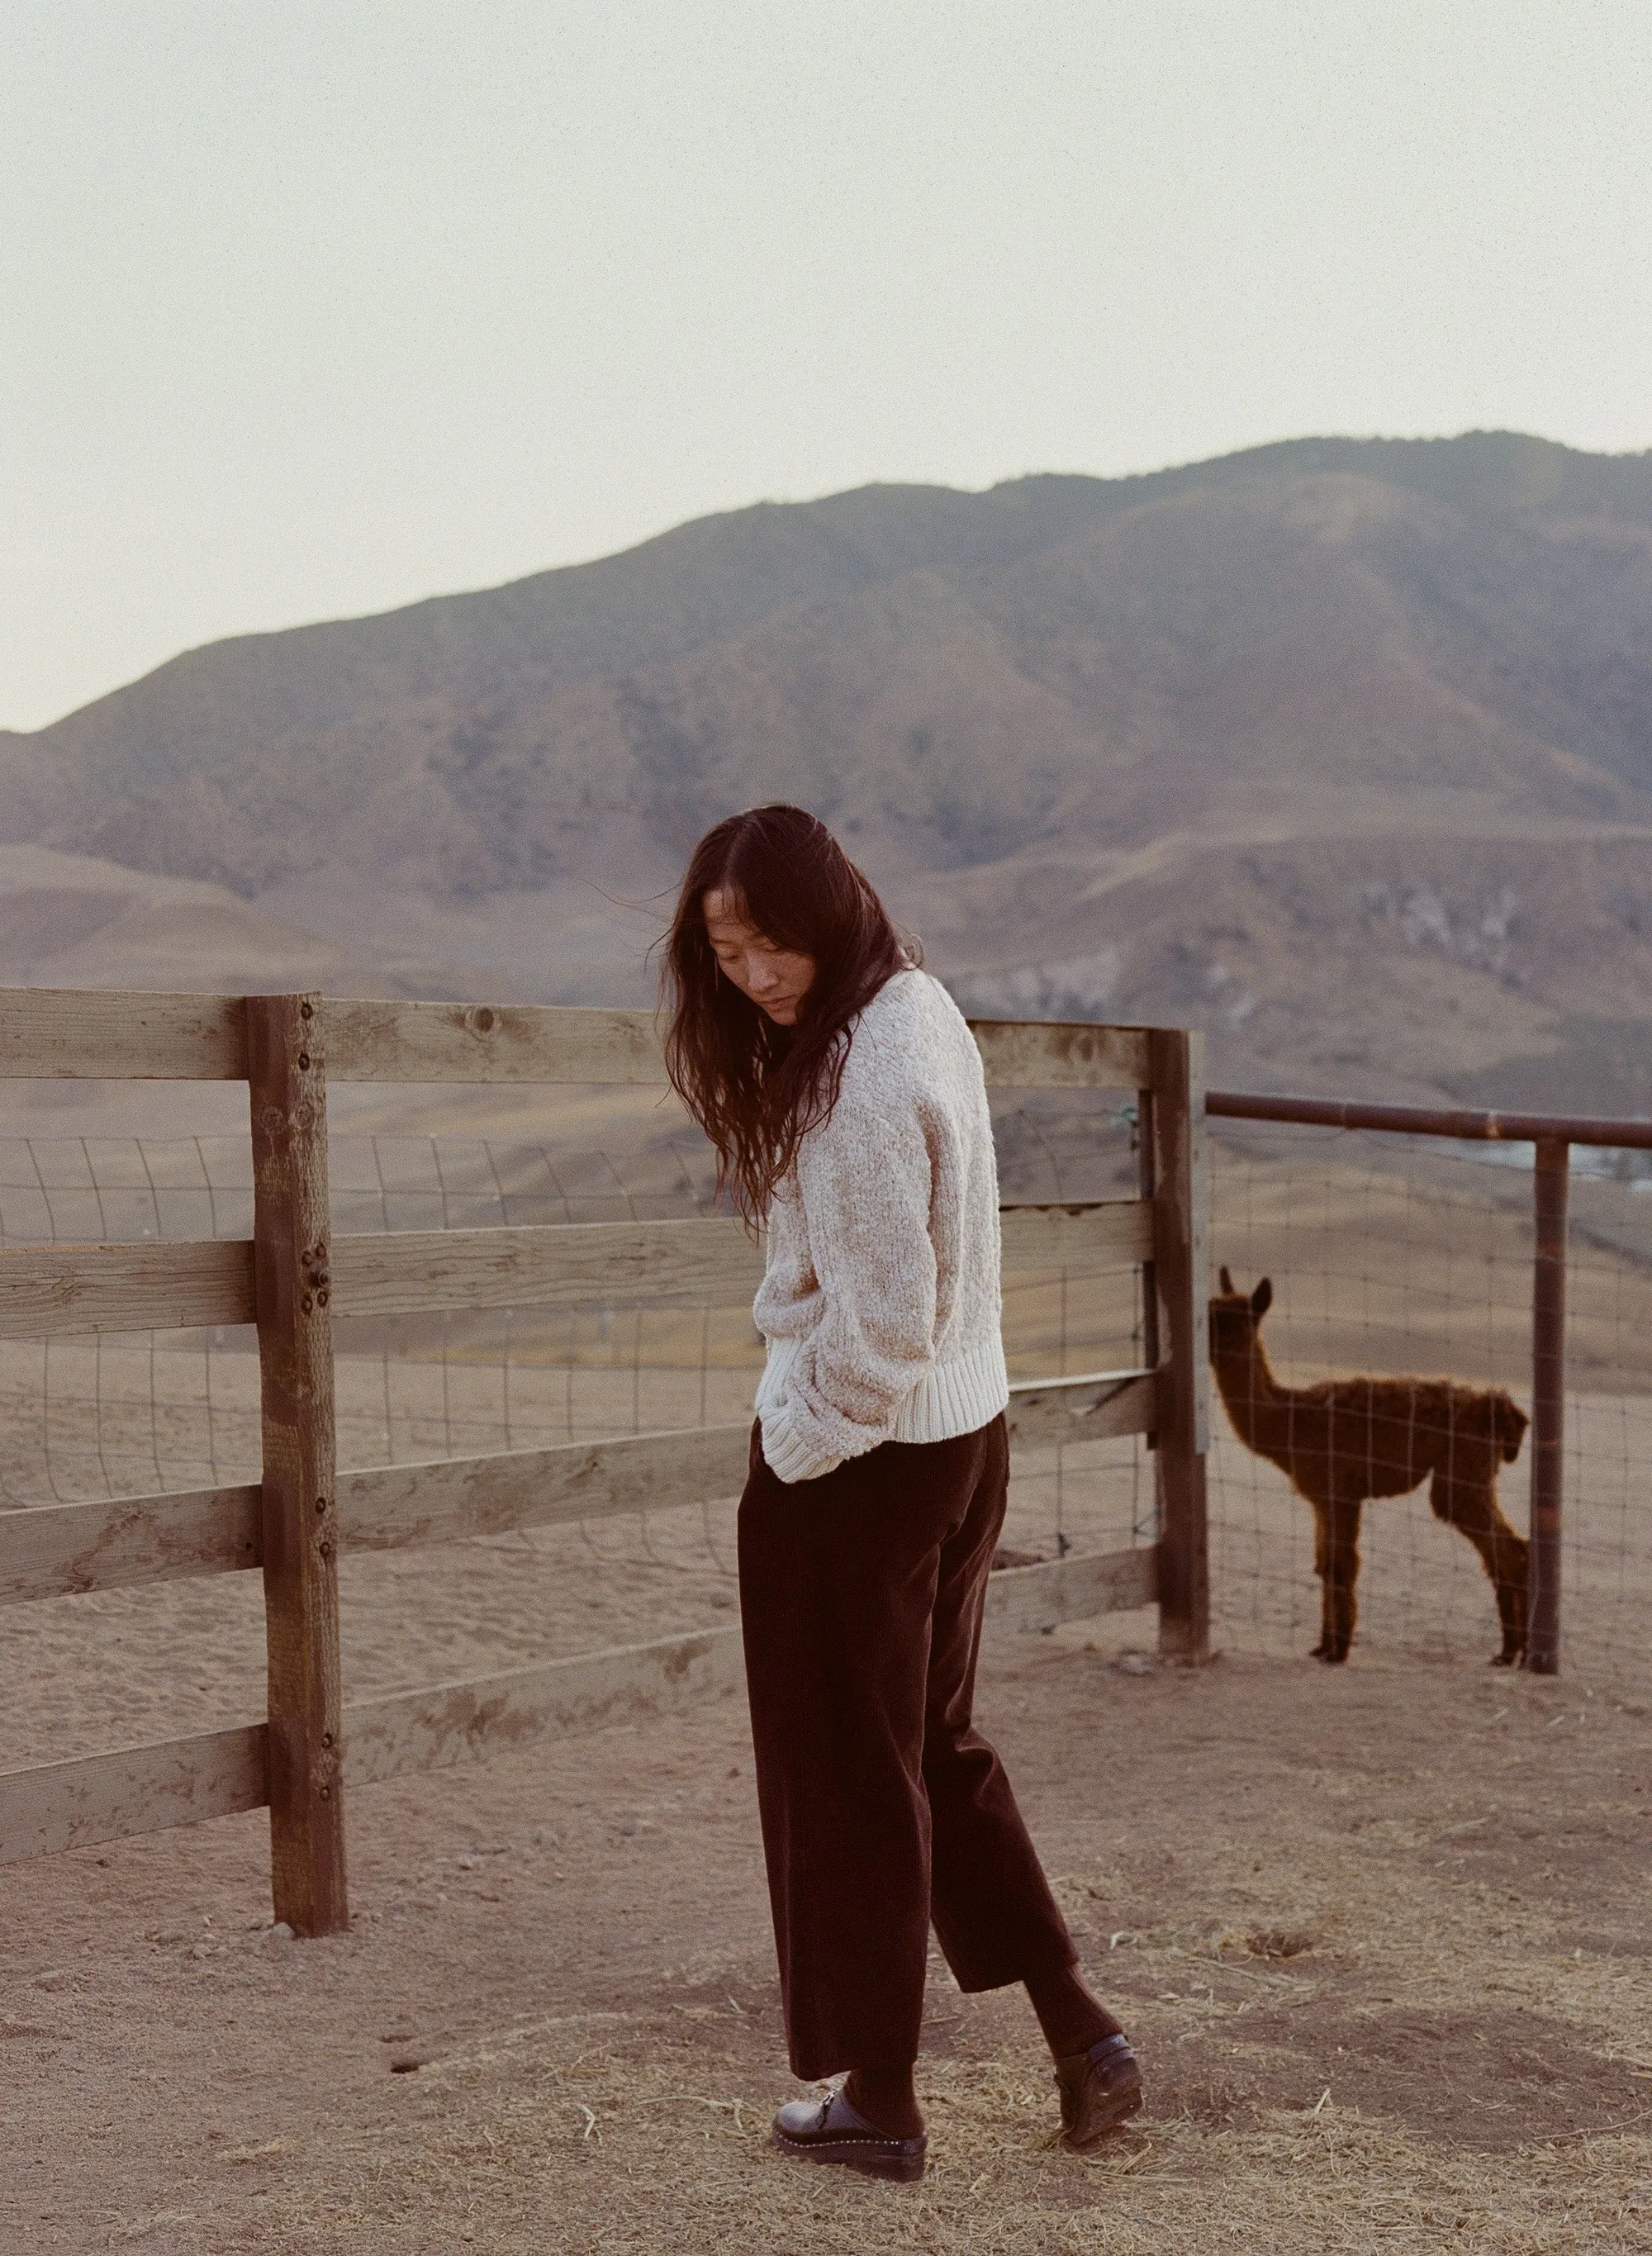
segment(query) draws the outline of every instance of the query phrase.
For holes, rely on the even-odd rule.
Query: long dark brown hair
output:
[[[747,1219],[761,1220],[805,1133],[828,1117],[839,1095],[853,1019],[893,974],[921,960],[916,941],[897,930],[874,889],[816,817],[794,806],[774,803],[731,816],[708,832],[693,852],[665,946],[660,991],[670,1019],[664,1048],[671,1082],[717,1151],[719,1194],[726,1188]],[[721,970],[706,930],[703,897],[711,890],[725,891],[750,923],[776,947],[813,957],[815,974],[792,1027],[779,1026]]]

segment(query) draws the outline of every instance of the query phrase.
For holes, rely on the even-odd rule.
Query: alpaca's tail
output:
[[[1528,1423],[1527,1415],[1505,1392],[1498,1389],[1493,1396],[1494,1430],[1504,1462],[1512,1463],[1518,1456]]]

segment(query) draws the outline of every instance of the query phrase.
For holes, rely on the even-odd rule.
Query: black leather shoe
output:
[[[860,2115],[837,2090],[825,2102],[797,2101],[782,2107],[773,2120],[771,2142],[777,2150],[798,2159],[842,2165],[875,2177],[905,2182],[920,2180],[925,2169],[927,2135],[900,2139],[890,2137]]]
[[[1141,2108],[1142,2096],[1140,2066],[1123,2034],[1117,2034],[1099,2041],[1084,2053],[1056,2060],[1055,2068],[1065,2143],[1079,2151],[1092,2147]]]

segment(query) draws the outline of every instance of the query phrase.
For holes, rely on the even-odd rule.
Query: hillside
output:
[[[364,944],[342,944],[272,914],[218,885],[194,880],[160,878],[95,858],[30,845],[0,846],[0,984],[71,987],[106,985],[117,976],[134,987],[160,991],[192,987],[233,992],[268,991],[280,983],[342,991],[345,981],[385,996],[462,996],[472,983],[467,972],[433,960],[405,959]]]
[[[1642,1056],[1652,988],[1652,456],[1597,458],[1510,434],[1432,441],[1302,441],[1133,480],[1033,477],[977,495],[889,486],[701,520],[620,556],[371,618],[212,645],[32,736],[0,736],[0,836],[229,890],[273,919],[385,965],[441,962],[485,984],[566,999],[645,993],[640,959],[687,842],[718,813],[767,796],[801,799],[831,821],[925,938],[932,963],[984,1007],[1191,1018],[1209,1025],[1227,1076],[1652,1105]]]

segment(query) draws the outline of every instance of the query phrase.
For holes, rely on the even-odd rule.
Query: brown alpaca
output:
[[[1260,1322],[1272,1303],[1272,1282],[1265,1277],[1249,1296],[1236,1291],[1226,1267],[1220,1272],[1221,1294],[1210,1302],[1211,1349],[1218,1386],[1235,1430],[1246,1445],[1282,1470],[1315,1511],[1317,1571],[1322,1582],[1322,1635],[1314,1656],[1334,1664],[1345,1660],[1355,1628],[1360,1511],[1366,1500],[1408,1494],[1430,1476],[1431,1510],[1474,1544],[1494,1589],[1503,1637],[1497,1665],[1514,1665],[1524,1657],[1527,1637],[1528,1545],[1503,1516],[1496,1495],[1497,1467],[1517,1458],[1528,1420],[1501,1389],[1477,1389],[1447,1379],[1398,1376],[1338,1378],[1300,1388],[1283,1387],[1273,1374],[1260,1335]]]

